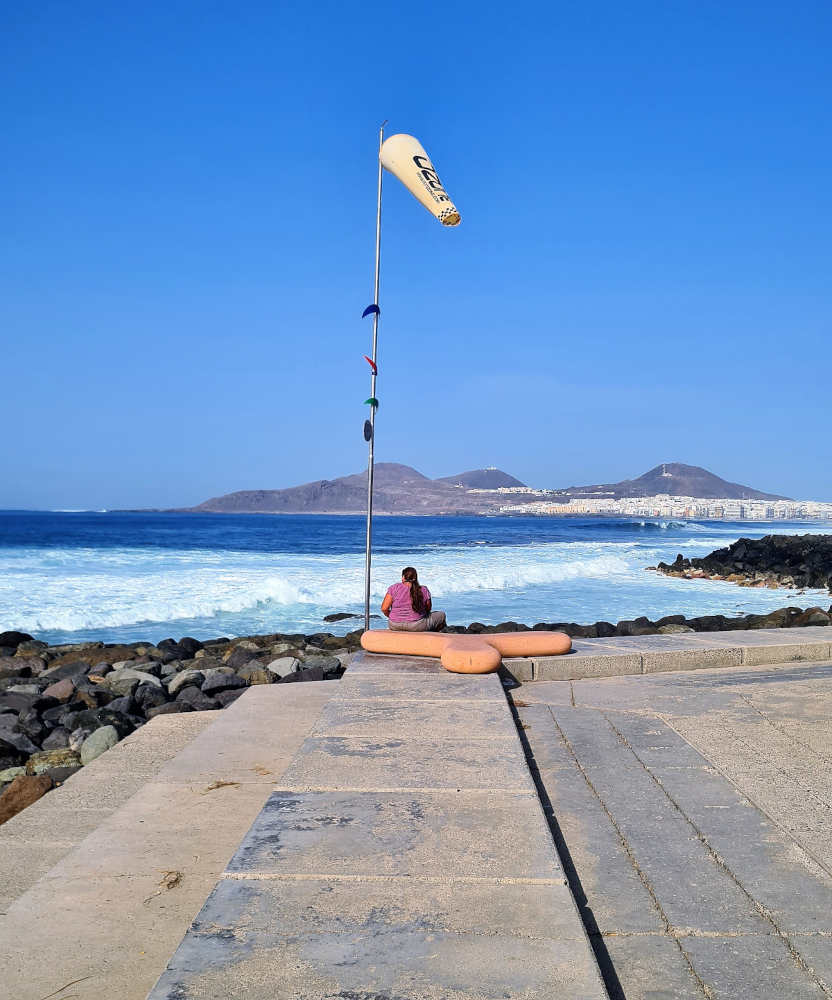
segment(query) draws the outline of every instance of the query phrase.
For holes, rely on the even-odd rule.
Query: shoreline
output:
[[[199,641],[190,637],[153,642],[109,643],[97,641],[50,645],[23,632],[0,632],[0,825],[159,714],[219,710],[234,702],[249,686],[339,680],[360,647],[361,627],[341,636],[325,631],[310,633],[274,633]],[[600,638],[616,636],[673,635],[682,633],[829,626],[832,634],[832,606],[786,607],[765,614],[685,616],[672,614],[651,622],[646,616],[614,623],[601,621],[589,625],[555,622],[448,625],[445,632],[470,634],[544,630],[565,632],[574,638]],[[331,616],[335,620],[357,617],[341,613]]]

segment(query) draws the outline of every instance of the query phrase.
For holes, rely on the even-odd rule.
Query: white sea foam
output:
[[[319,627],[323,613],[360,610],[363,598],[363,554],[316,555],[199,549],[117,548],[0,548],[0,628],[20,628],[37,635],[146,638],[171,633],[209,635]],[[486,544],[419,547],[412,552],[376,553],[373,563],[372,596],[375,606],[406,564],[413,564],[452,620],[589,621],[681,612],[692,614],[761,610],[794,601],[789,592],[749,590],[709,581],[692,583],[643,572],[646,566],[674,559],[677,552],[700,556],[737,538],[737,527],[720,536],[721,526],[710,526],[683,539],[657,531],[641,541],[577,541],[498,546]]]
[[[267,604],[282,606],[313,605],[330,608],[353,607],[363,591],[363,559],[355,555],[314,556],[159,549],[19,549],[0,553],[0,620],[30,631],[72,631],[109,628],[138,623],[210,618],[222,613],[235,614]],[[495,548],[452,548],[420,554],[419,570],[437,597],[465,593],[519,589],[571,580],[610,578],[628,572],[630,563],[619,555],[603,552],[604,545],[548,545]],[[397,579],[403,560],[401,555],[386,554],[375,557],[372,596],[380,601],[388,585]]]

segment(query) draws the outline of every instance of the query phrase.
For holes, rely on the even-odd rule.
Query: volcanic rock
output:
[[[111,724],[98,729],[89,735],[81,746],[80,755],[81,764],[85,766],[94,760],[116,744],[119,739],[117,731]]]
[[[45,774],[36,776],[24,775],[18,775],[4,791],[0,799],[0,825],[1,825],[41,797],[53,786],[52,778]]]

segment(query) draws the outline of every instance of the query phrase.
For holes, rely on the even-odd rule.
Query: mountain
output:
[[[605,495],[616,499],[667,494],[673,496],[688,496],[706,499],[726,498],[731,499],[758,499],[771,500],[787,498],[758,491],[749,487],[727,481],[702,468],[678,463],[663,463],[650,470],[638,478],[617,483],[568,488],[556,492],[563,497],[584,497],[592,495]]]
[[[526,484],[495,468],[490,467],[485,469],[474,470],[454,476],[439,478],[436,482],[447,483],[456,487],[462,486],[467,489],[495,489],[503,487],[517,487],[524,488]]]
[[[489,483],[485,488],[497,489],[491,483],[523,486],[518,480],[496,469],[479,470],[432,481],[411,467],[395,463],[376,463],[374,473],[374,511],[380,514],[438,514],[495,512],[506,500],[505,495],[496,493],[491,497],[466,492],[473,482]],[[210,499],[188,510],[199,512],[238,513],[361,513],[366,510],[367,494],[367,473],[362,472],[332,480],[321,480],[286,489],[240,491]]]
[[[376,463],[374,477],[374,512],[381,514],[496,514],[503,505],[545,500],[565,504],[570,498],[593,497],[624,498],[665,494],[703,498],[754,499],[786,499],[723,480],[704,469],[679,463],[664,463],[635,479],[616,483],[577,487],[543,493],[533,491],[513,477],[495,468],[475,470],[433,480],[411,467],[395,463]],[[357,514],[365,512],[367,499],[366,470],[332,480],[320,480],[285,489],[239,491],[211,499],[186,510],[198,512],[233,513],[308,513]],[[509,494],[497,491],[506,488],[520,489]]]

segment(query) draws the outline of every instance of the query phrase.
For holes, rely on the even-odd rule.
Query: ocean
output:
[[[199,639],[271,632],[346,632],[360,624],[354,620],[326,626],[321,619],[331,612],[363,611],[364,521],[360,516],[240,515],[0,511],[0,630],[20,629],[48,642],[158,640],[189,635]],[[746,589],[720,582],[676,580],[645,571],[645,567],[683,555],[700,556],[737,539],[773,533],[832,532],[832,524],[784,523],[684,522],[660,519],[493,517],[379,517],[374,521],[373,611],[405,565],[414,565],[451,624],[563,621],[588,623],[646,616],[759,613],[789,604],[830,606],[826,592]]]

